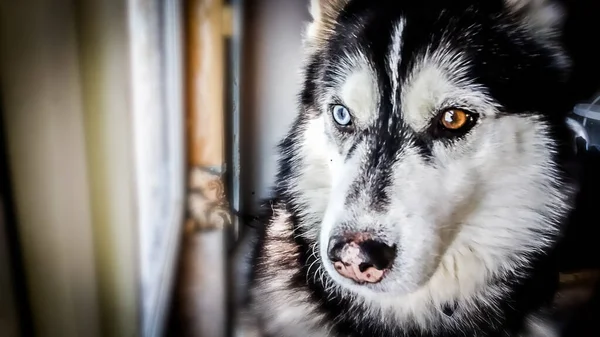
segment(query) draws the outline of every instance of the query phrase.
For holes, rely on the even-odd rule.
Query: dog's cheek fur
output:
[[[287,177],[287,193],[293,197],[294,209],[302,220],[298,225],[299,234],[312,241],[317,240],[320,228],[317,224],[320,224],[327,208],[332,182],[332,173],[339,170],[339,163],[342,161],[337,144],[333,141],[326,131],[327,124],[325,115],[321,114],[320,116],[306,121],[299,133],[299,137],[295,143],[295,154],[292,160],[292,164],[296,169],[294,173]]]
[[[437,151],[436,172],[430,173],[427,169],[411,170],[411,174],[405,174],[401,168],[397,169],[395,184],[399,198],[394,208],[411,210],[411,217],[418,219],[430,226],[435,223],[435,233],[439,240],[423,239],[420,247],[413,240],[419,231],[423,231],[423,237],[431,232],[431,228],[421,229],[422,224],[406,222],[403,226],[411,226],[410,236],[400,236],[405,239],[400,245],[412,245],[401,258],[406,265],[421,265],[422,261],[432,261],[438,253],[444,254],[431,283],[432,301],[440,303],[455,298],[468,297],[486,284],[487,280],[521,268],[529,264],[528,258],[547,249],[555,239],[559,230],[558,223],[567,211],[567,197],[573,192],[561,184],[552,157],[555,146],[548,136],[548,127],[535,117],[514,117],[499,118],[482,127],[473,134],[475,146],[467,152],[450,160],[444,160],[442,148]],[[455,146],[469,146],[464,143]],[[436,247],[441,242],[444,246]]]

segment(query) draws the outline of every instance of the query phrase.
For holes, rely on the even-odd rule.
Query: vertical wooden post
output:
[[[221,0],[186,0],[186,107],[189,180],[188,210],[190,217],[187,222],[183,244],[177,298],[179,325],[181,330],[179,335],[186,336],[218,337],[225,336],[227,323],[226,296],[227,292],[225,235],[231,223],[224,185],[225,163],[225,102],[226,72],[225,35],[230,34],[230,12]]]
[[[224,43],[222,27],[223,0],[189,0],[187,11],[188,18],[187,27],[187,106],[189,149],[188,156],[190,166],[220,169],[224,163],[224,80],[225,62]]]

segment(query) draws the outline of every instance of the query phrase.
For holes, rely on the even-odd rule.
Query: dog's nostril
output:
[[[374,267],[374,265],[367,263],[361,263],[359,266],[359,270],[360,272],[364,272],[368,270],[370,268]]]
[[[328,256],[331,261],[334,262],[342,261],[341,253],[346,243],[346,239],[342,236],[333,236],[330,240],[328,246]]]
[[[397,252],[396,245],[390,246],[383,242],[375,240],[366,240],[361,243],[360,246],[362,253],[364,254],[365,260],[362,264],[373,266],[380,270],[386,269],[391,267],[396,256]],[[365,266],[364,270],[368,269],[369,266]]]

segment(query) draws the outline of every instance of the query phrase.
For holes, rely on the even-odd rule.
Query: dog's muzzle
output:
[[[329,242],[328,249],[328,256],[337,272],[342,276],[352,280],[360,284],[369,283],[377,283],[382,280],[386,272],[392,265],[396,256],[397,251],[396,246],[390,246],[383,242],[374,238],[367,234],[355,233],[332,237]]]

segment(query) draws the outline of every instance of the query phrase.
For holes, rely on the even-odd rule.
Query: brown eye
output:
[[[472,124],[473,119],[470,113],[460,109],[450,109],[443,112],[440,119],[440,122],[444,128],[452,131],[456,131],[461,129],[466,126]]]
[[[435,139],[455,139],[467,134],[475,125],[479,117],[479,114],[458,108],[447,108],[447,109],[440,111],[430,126],[430,135]]]

